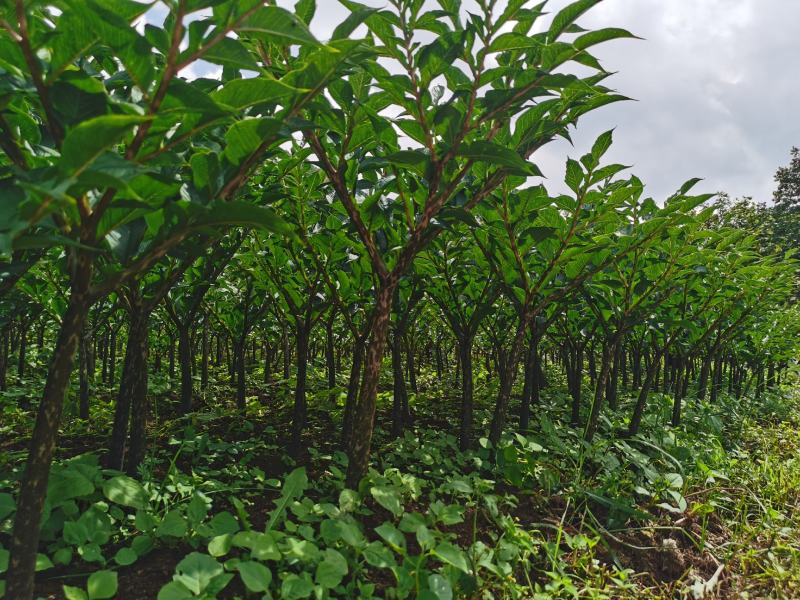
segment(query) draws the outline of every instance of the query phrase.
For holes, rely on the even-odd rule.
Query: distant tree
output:
[[[756,236],[760,253],[766,255],[774,252],[778,243],[776,232],[776,210],[765,202],[757,202],[750,197],[732,198],[726,193],[719,193],[714,202],[716,210],[712,219],[712,225],[716,227],[728,227],[741,230]]]
[[[791,158],[789,164],[778,169],[775,175],[775,180],[778,185],[773,195],[775,219],[775,233],[777,240],[784,250],[794,249],[800,247],[800,148],[794,146],[790,152]]]

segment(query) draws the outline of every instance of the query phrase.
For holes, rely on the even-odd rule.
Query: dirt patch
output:
[[[182,545],[173,547],[160,547],[141,557],[134,564],[118,569],[118,590],[116,600],[151,600],[156,598],[161,587],[171,580],[176,566],[192,549]],[[47,578],[36,579],[35,596],[52,600],[65,598],[61,585],[85,587],[87,577],[91,571],[83,568],[81,574],[57,574],[55,570],[49,571]],[[71,567],[64,568],[69,571]]]

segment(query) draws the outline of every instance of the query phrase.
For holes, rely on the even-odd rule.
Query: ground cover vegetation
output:
[[[788,251],[796,237],[797,159],[779,172],[775,208],[693,192],[700,180],[678,181],[673,196],[653,199],[628,167],[604,160],[614,135],[609,130],[565,162],[564,194],[550,193],[536,163],[536,152],[553,139],[569,137],[583,115],[627,98],[605,86],[610,73],[593,55],[594,46],[636,36],[621,28],[586,31],[577,22],[599,0],[580,0],[548,15],[544,2],[476,0],[467,12],[458,0],[390,0],[380,10],[343,0],[351,14],[322,41],[308,27],[323,4],[300,0],[290,9],[257,0],[173,0],[152,6],[127,0],[3,1],[0,5],[0,412],[0,591],[8,598],[419,598],[792,597],[800,592],[800,476],[796,363],[800,315],[795,304],[797,264]]]

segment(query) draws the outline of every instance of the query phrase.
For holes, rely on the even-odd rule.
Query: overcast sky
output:
[[[791,146],[800,146],[800,0],[606,0],[578,21],[585,28],[618,26],[647,39],[614,41],[597,48],[596,53],[607,70],[618,72],[607,84],[637,101],[611,105],[585,117],[574,136],[575,148],[563,141],[549,145],[533,158],[548,177],[548,188],[562,178],[565,156],[585,153],[597,133],[615,128],[615,144],[607,156],[611,161],[634,165],[633,171],[645,181],[648,193],[660,200],[690,177],[704,177],[697,191],[726,191],[732,196],[752,196],[760,201],[771,199],[775,169],[787,163]],[[318,10],[311,29],[324,40],[348,12],[335,0],[317,0]],[[565,5],[567,0],[550,0],[550,13]],[[360,0],[375,7],[387,4],[378,0]]]

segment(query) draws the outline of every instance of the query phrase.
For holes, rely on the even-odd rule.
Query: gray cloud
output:
[[[726,191],[734,196],[748,195],[764,201],[772,197],[774,171],[788,160],[789,147],[800,144],[800,68],[800,38],[796,33],[800,18],[800,2],[794,0],[607,0],[580,20],[585,27],[622,26],[647,39],[615,42],[600,47],[597,54],[607,69],[619,72],[610,81],[617,90],[639,101],[614,105],[587,116],[574,137],[577,152],[583,150],[597,133],[616,125],[614,148],[608,153],[611,160],[634,165],[634,171],[647,183],[649,194],[661,199],[689,177],[706,178],[699,187],[706,191]],[[568,149],[568,145],[546,147],[543,163],[550,174]]]

